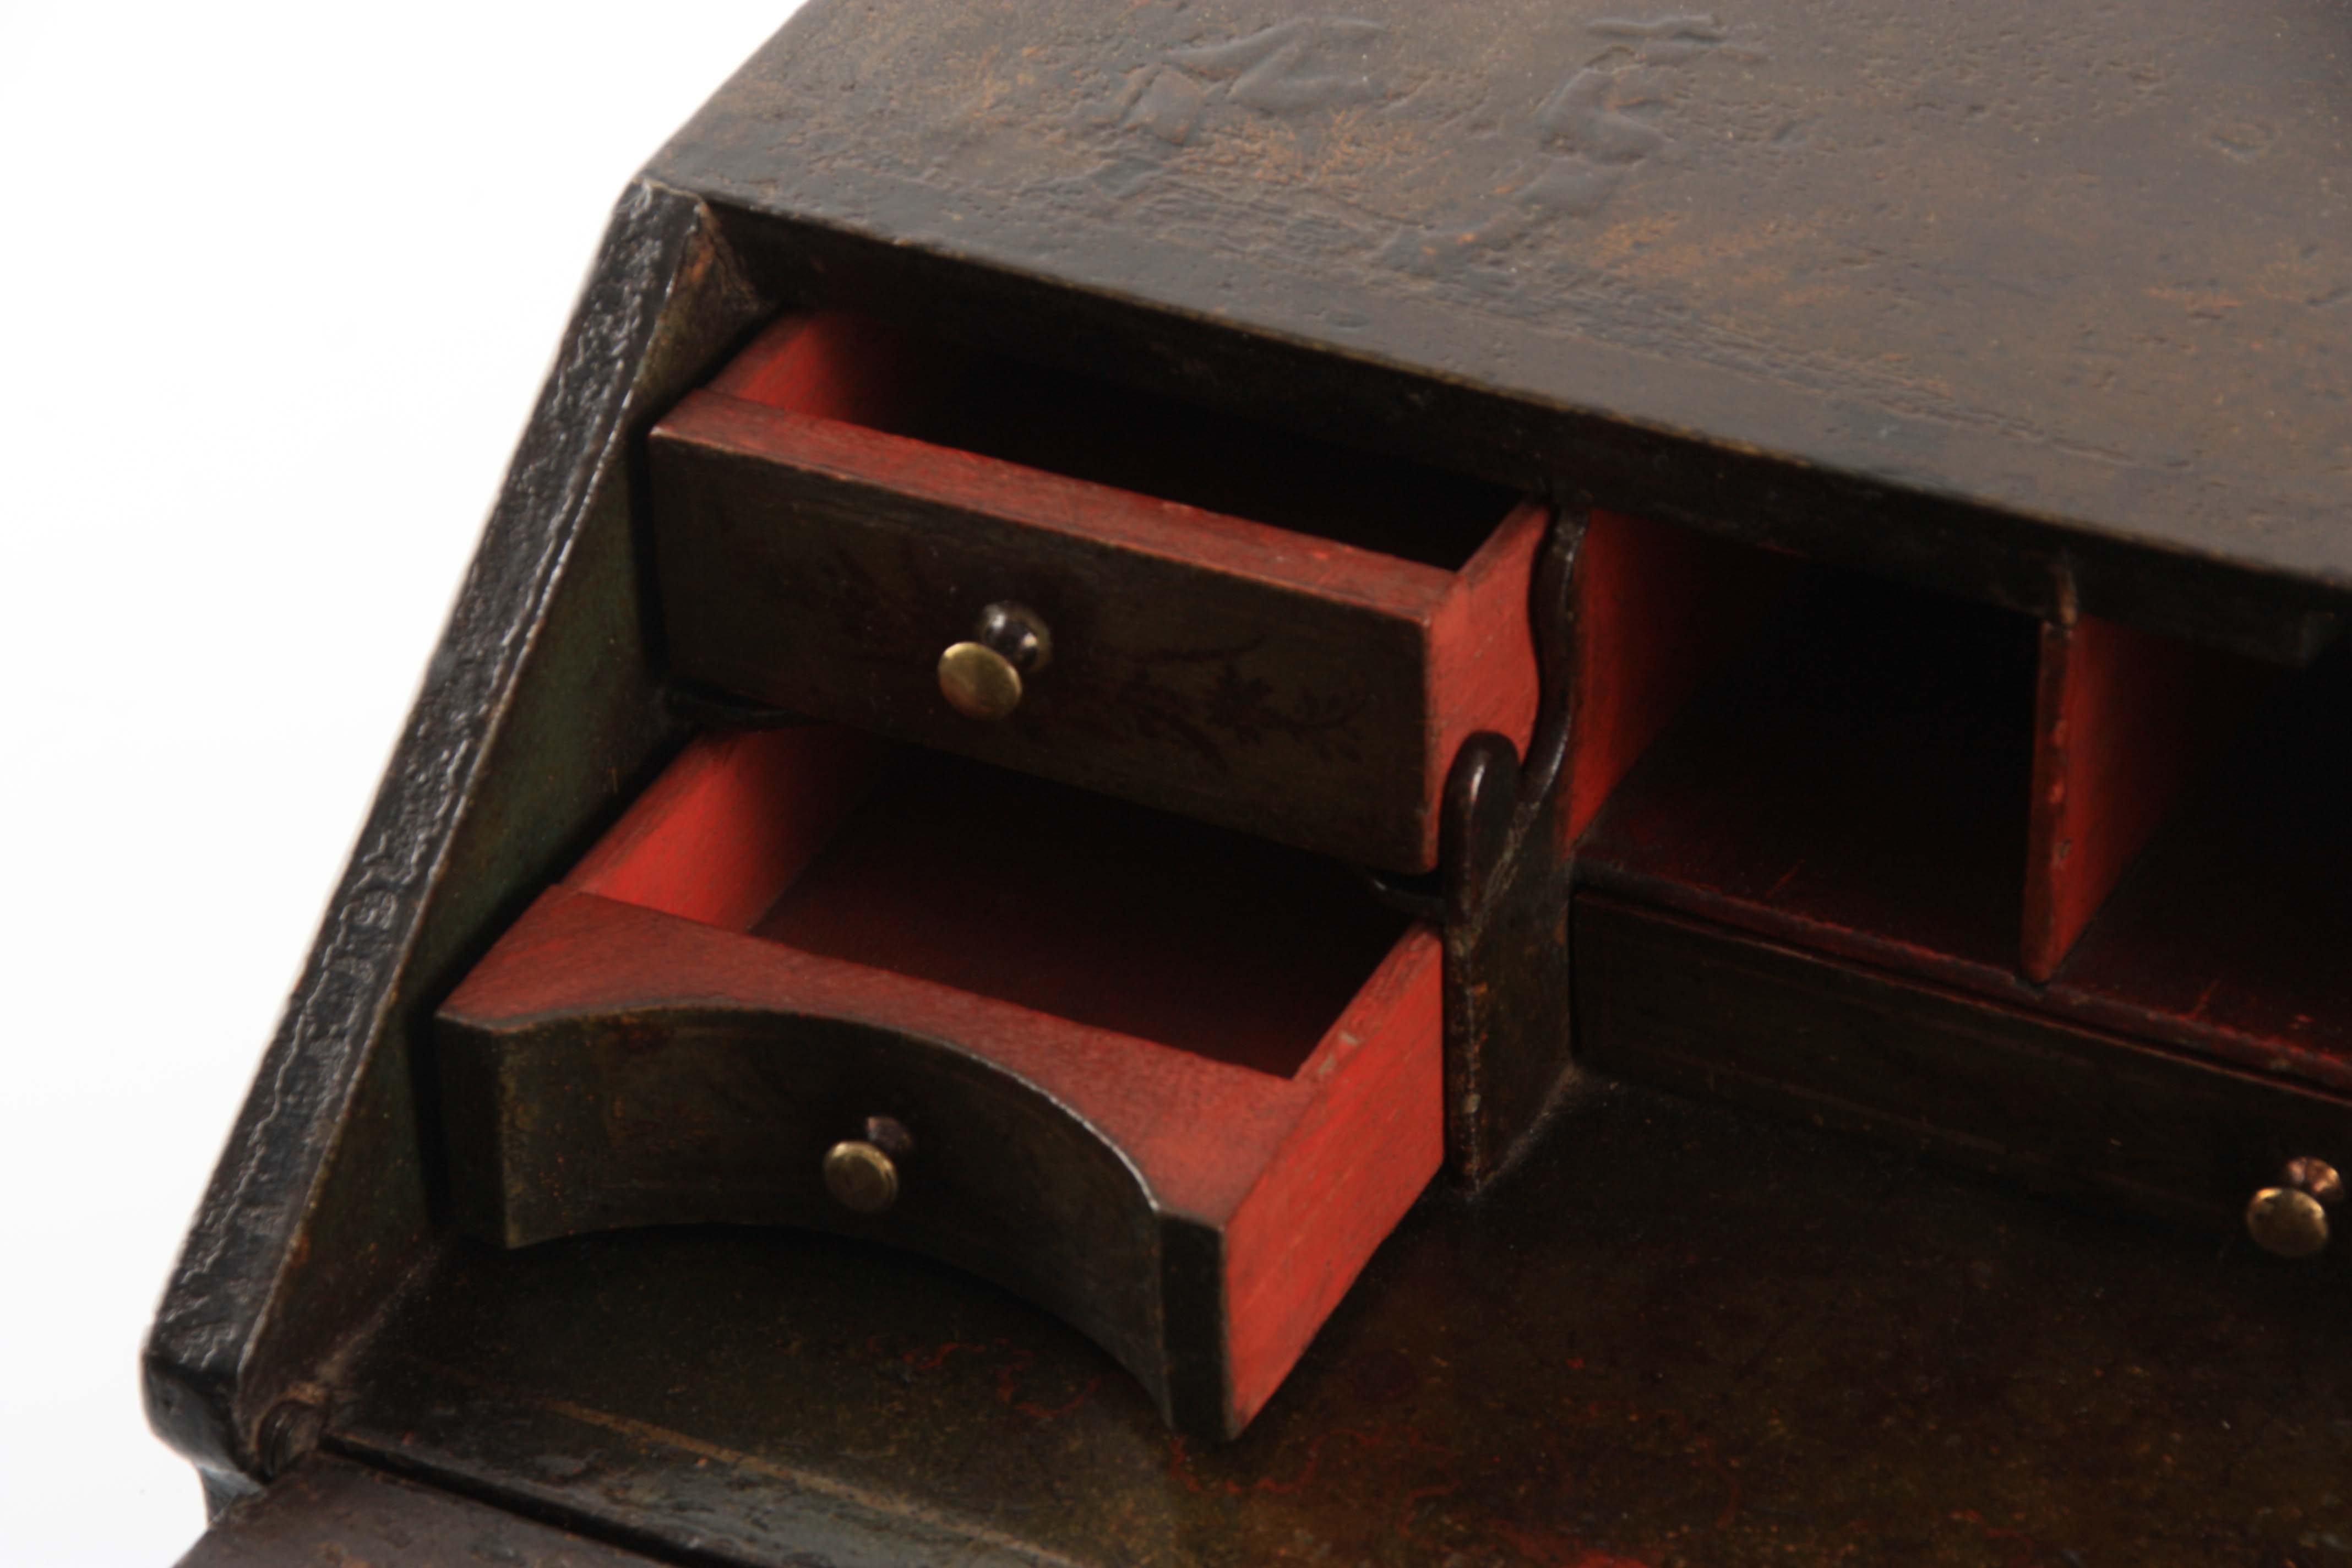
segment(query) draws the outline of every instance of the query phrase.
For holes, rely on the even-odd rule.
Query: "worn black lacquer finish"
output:
[[[433,1131],[416,1109],[428,1063],[414,1050],[431,1006],[544,880],[577,852],[677,731],[657,698],[632,527],[630,440],[758,311],[699,203],[646,182],[625,195],[354,855],[173,1273],[146,1352],[149,1410],[160,1432],[224,1485],[272,1468],[262,1429],[276,1404],[323,1398],[320,1382],[341,1341],[373,1315],[421,1258],[429,1238]]]
[[[1465,742],[1449,777],[1444,801],[1445,1086],[1449,1170],[1465,1189],[1476,1193],[1496,1179],[1528,1146],[1556,1101],[1571,1088],[1570,870],[1565,825],[1566,763],[1571,724],[1571,625],[1584,519],[1581,511],[1561,510],[1537,563],[1528,602],[1543,698],[1525,759],[1499,734],[1477,734]]]
[[[646,1559],[626,1549],[541,1524],[494,1506],[400,1479],[351,1461],[320,1457],[308,1461],[276,1488],[235,1505],[182,1563],[182,1568],[343,1568],[357,1563],[429,1563],[436,1568],[642,1568]]]
[[[357,1363],[327,1442],[369,1463],[499,1494],[582,1531],[667,1541],[711,1563],[775,1564],[1084,1563],[1125,1568],[1339,1563],[1398,1568],[1763,1568],[1843,1562],[1952,1568],[2273,1568],[2343,1563],[2352,1525],[2352,1342],[2341,1332],[2342,1273],[2304,1271],[2253,1252],[1948,1175],[1907,1157],[1727,1110],[1600,1089],[1475,1205],[1430,1200],[1391,1237],[1273,1404],[1236,1445],[1206,1447],[1171,1435],[1142,1390],[1076,1331],[1004,1293],[910,1255],[787,1231],[614,1232],[511,1253],[469,1247],[446,1258]]]
[[[1923,8],[1906,0],[1768,0],[1711,16],[1575,0],[1445,7],[1370,0],[1345,16],[1161,0],[1120,8],[963,0],[880,9],[820,0],[736,78],[624,198],[352,861],[171,1282],[146,1354],[152,1416],[237,1517],[196,1561],[306,1562],[488,1540],[498,1561],[729,1563],[1735,1563],[1827,1561],[2303,1564],[2352,1560],[2342,1259],[2309,1270],[1941,1176],[1900,1158],[1595,1085],[1570,1137],[1528,1142],[1569,1084],[1570,942],[1601,1068],[1712,1093],[1772,1052],[1814,1049],[1819,1082],[1767,1061],[1758,1100],[2206,1222],[2282,1153],[2343,1135],[2337,1101],[2038,1020],[1982,1034],[1979,1005],[1907,996],[1888,978],[1597,901],[1576,912],[1556,815],[1573,524],[1556,536],[1534,599],[1549,705],[1524,762],[1496,736],[1464,749],[1446,801],[1448,1126],[1454,1169],[1485,1196],[1433,1198],[1381,1253],[1256,1427],[1227,1450],[1188,1447],[1099,1352],[1038,1311],[927,1262],[812,1237],[651,1230],[499,1254],[449,1238],[427,1017],[460,976],[696,724],[779,721],[731,703],[666,700],[643,519],[643,432],[784,305],[841,304],[1276,426],[1801,553],[2058,620],[2084,611],[2299,664],[2328,640],[2352,585],[2352,151],[2343,113],[2352,25],[2326,0]],[[1955,1109],[1983,1038],[2042,1075],[2048,1123],[2018,1134],[2007,1077]],[[1214,1249],[1177,1236],[1171,1289],[1212,1289]],[[1904,1027],[1948,1023],[1911,1058],[1878,1048],[1889,1005]],[[1710,999],[1774,1026],[1737,1037],[1704,1017]],[[614,1549],[513,1525],[518,1511],[585,1531]]]
[[[1338,12],[1172,0],[1103,8],[1036,0],[949,0],[916,7],[810,6],[656,160],[663,176],[745,214],[746,247],[824,296],[929,313],[945,329],[1532,487],[1556,482],[1609,507],[1740,535],[2047,615],[2071,592],[2084,610],[2300,661],[2326,637],[2352,577],[2352,186],[2344,97],[2352,26],[2330,0],[1938,8],[1899,0],[1754,0],[1728,10],[1543,0],[1458,6],[1374,0]]]
[[[2352,1101],[2284,1074],[2231,1070],[2158,1046],[1759,940],[1588,888],[1579,889],[1573,918],[1579,1063],[1598,1074],[1760,1107],[1816,1124],[1852,1129],[2052,1190],[2118,1201],[2221,1237],[2239,1231],[2247,1198],[2299,1154],[2352,1166]]]
[[[867,1026],[717,1007],[549,1019],[516,1028],[445,1024],[441,1037],[452,1150],[457,1219],[467,1233],[520,1246],[595,1230],[692,1220],[823,1229],[877,1238],[950,1261],[1039,1302],[1113,1351],[1171,1410],[1194,1392],[1171,1386],[1178,1365],[1160,1282],[1166,1226],[1134,1171],[1085,1121],[1012,1076],[950,1047]],[[902,1157],[913,1178],[886,1217],[855,1215],[827,1195],[816,1161],[788,1156],[824,1148],[878,1106],[924,1131],[919,1150]],[[527,1121],[528,1132],[502,1134],[492,1117]]]

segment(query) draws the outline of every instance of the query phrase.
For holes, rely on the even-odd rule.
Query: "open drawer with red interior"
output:
[[[2085,615],[2053,620],[1609,517],[1594,519],[1585,537],[1579,675],[1610,697],[1583,703],[1578,746],[1605,763],[1572,786],[1574,1004],[1579,1059],[1609,1075],[1747,1100],[1957,1152],[1964,1160],[2208,1222],[2231,1223],[2289,1167],[2352,1163],[2352,913],[2342,781],[2352,734],[2352,651],[2289,672]],[[2257,1231],[2277,1251],[2311,1242]]]
[[[1440,939],[1380,905],[1332,862],[1145,808],[822,724],[698,738],[563,881],[542,896],[473,971],[439,1014],[439,1068],[458,1221],[468,1232],[510,1247],[585,1230],[662,1223],[776,1223],[821,1227],[924,1251],[991,1278],[1056,1312],[1117,1355],[1185,1430],[1230,1436],[1254,1415],[1440,1163]]]
[[[982,759],[1369,865],[1414,874],[1436,866],[1442,784],[1465,738],[1489,730],[1528,745],[1538,686],[1527,603],[1547,509],[1482,482],[1276,431],[1224,415],[930,342],[839,311],[788,314],[658,425],[651,438],[651,529],[668,656],[674,673],[785,710]]]

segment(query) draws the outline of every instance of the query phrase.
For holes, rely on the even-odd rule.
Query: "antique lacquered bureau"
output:
[[[2352,1284],[2330,1237],[2352,1161],[2352,661],[2334,647],[2352,583],[2352,13],[2321,0],[1946,7],[1870,0],[1690,10],[1591,4],[1289,5],[815,0],[626,189],[383,788],[168,1290],[146,1355],[152,1420],[200,1468],[216,1522],[191,1563],[2352,1563]]]

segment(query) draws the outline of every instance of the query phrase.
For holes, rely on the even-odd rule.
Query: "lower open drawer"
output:
[[[620,1225],[722,1222],[808,1225],[916,1248],[995,1279],[1064,1317],[1120,1359],[1184,1430],[1231,1436],[1264,1405],[1378,1245],[1437,1170],[1442,1154],[1440,939],[1370,900],[1341,868],[1291,850],[971,763],[889,748],[846,730],[813,726],[698,739],[562,884],[540,898],[465,981],[439,1014],[439,1068],[458,1222],[472,1234],[509,1246]]]

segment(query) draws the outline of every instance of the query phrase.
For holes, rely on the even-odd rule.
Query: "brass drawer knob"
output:
[[[1051,640],[1047,628],[1034,613],[1017,604],[1003,602],[989,605],[981,614],[972,639],[955,643],[943,651],[937,668],[941,693],[958,712],[978,721],[995,721],[1009,717],[1019,706],[1024,692],[1024,677],[1043,670],[1050,660]]]
[[[912,1151],[912,1139],[902,1124],[888,1117],[867,1118],[865,1138],[839,1141],[827,1151],[821,1168],[827,1193],[844,1207],[861,1215],[877,1215],[889,1209],[896,1202],[901,1186],[898,1161]]]
[[[2344,1194],[2342,1176],[2326,1162],[2310,1158],[2290,1160],[2283,1171],[2279,1185],[2264,1187],[2256,1193],[2246,1209],[2247,1230],[2256,1245],[2275,1255],[2295,1259],[2314,1256],[2326,1247],[2330,1232],[2328,1210]]]
[[[826,1152],[822,1168],[828,1194],[845,1207],[858,1214],[872,1215],[886,1211],[896,1202],[899,1184],[896,1164],[883,1150],[860,1139],[837,1142]]]

